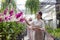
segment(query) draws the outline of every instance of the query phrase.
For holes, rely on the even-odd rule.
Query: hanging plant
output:
[[[39,9],[39,0],[27,0],[26,2],[26,6],[25,4],[26,8],[27,8],[32,12],[30,13],[34,13],[35,14]]]

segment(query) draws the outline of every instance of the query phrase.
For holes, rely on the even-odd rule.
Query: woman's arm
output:
[[[31,28],[34,30],[41,30],[39,26],[35,26]]]
[[[25,19],[26,24],[30,26],[29,22]]]
[[[30,26],[29,22],[26,20],[25,19],[26,24]]]
[[[31,26],[31,25],[26,19],[25,17],[25,21],[27,25]]]
[[[33,27],[32,30],[38,31],[42,30],[40,31],[45,31],[45,28],[38,28],[38,25],[37,27]]]

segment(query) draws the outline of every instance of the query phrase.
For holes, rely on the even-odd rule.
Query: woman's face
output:
[[[41,17],[41,16],[38,12],[36,15],[37,20],[38,19],[42,18]]]

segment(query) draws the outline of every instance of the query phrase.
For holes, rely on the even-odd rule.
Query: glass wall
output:
[[[58,20],[56,19],[56,7],[55,7],[56,0],[51,0],[49,1],[47,0],[47,1],[45,0],[46,2],[42,2],[41,5],[43,5],[43,7],[41,9],[42,12],[43,12],[43,18],[49,27],[55,28],[54,29],[57,28],[57,24],[56,24],[57,22],[56,21]],[[44,5],[46,5],[44,6]],[[44,15],[46,15],[44,16]],[[45,3],[45,4],[44,4]]]

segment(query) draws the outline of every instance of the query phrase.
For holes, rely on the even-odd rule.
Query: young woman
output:
[[[31,30],[32,28],[32,33],[30,34],[32,34],[31,38],[33,39],[30,40],[43,40],[44,38],[44,32],[43,32],[45,29],[45,25],[43,20],[42,19],[42,12],[38,12],[36,15],[36,19],[30,24],[29,23],[25,18],[26,23],[30,26],[32,26]]]

